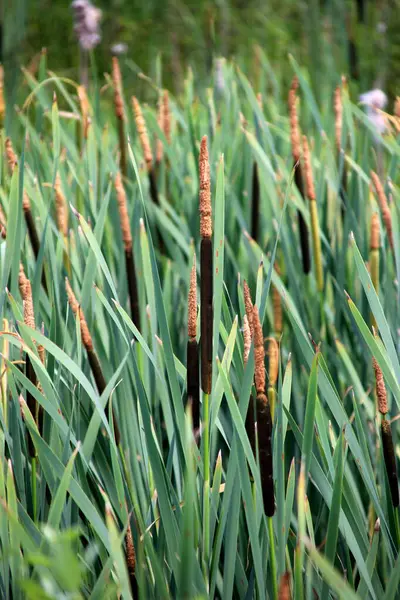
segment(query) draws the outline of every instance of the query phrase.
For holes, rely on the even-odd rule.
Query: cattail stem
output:
[[[312,235],[315,273],[318,291],[322,293],[324,288],[324,284],[322,260],[321,243],[315,190],[313,177],[310,152],[306,136],[303,136],[304,169],[306,181],[306,194],[309,201],[310,215]]]
[[[202,435],[203,443],[204,484],[203,488],[203,568],[207,580],[208,574],[210,550],[210,476],[210,459],[209,436],[209,402],[210,398],[208,393],[205,393],[203,397],[203,431]]]
[[[94,349],[87,349],[87,353],[89,362],[93,376],[95,380],[100,396],[106,388],[106,383],[100,363],[97,355]],[[114,431],[116,443],[118,446],[120,443],[120,433],[114,410],[112,412]]]
[[[253,166],[252,187],[252,202],[251,225],[251,235],[253,239],[257,241],[258,237],[258,233],[260,210],[260,186],[258,170],[258,166],[255,161]]]
[[[399,485],[397,473],[396,460],[391,430],[390,422],[385,418],[382,419],[381,428],[382,442],[384,459],[388,478],[392,501],[392,503],[395,508],[399,506]]]
[[[273,525],[273,521],[271,517],[267,518],[268,526],[269,541],[270,551],[270,562],[272,585],[272,596],[274,600],[278,600],[278,589],[277,566],[276,558],[275,543]]]
[[[203,238],[201,241],[200,256],[201,280],[201,376],[201,383],[204,394],[211,394],[212,374],[212,339],[213,317],[213,255],[212,242],[210,238]]]

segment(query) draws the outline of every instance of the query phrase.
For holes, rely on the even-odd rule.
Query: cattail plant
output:
[[[268,354],[269,358],[269,375],[268,394],[268,398],[270,405],[272,424],[274,421],[274,417],[276,398],[276,385],[278,378],[279,356],[279,348],[278,343],[275,338],[271,337],[269,340]]]
[[[298,78],[294,77],[289,93],[288,101],[290,117],[290,131],[292,154],[295,171],[295,182],[301,196],[305,199],[302,172],[300,160],[301,156],[301,145],[297,109],[297,98]],[[302,211],[298,211],[298,218],[303,267],[304,274],[309,274],[311,267],[309,241],[307,224],[301,212]]]
[[[69,230],[68,223],[68,208],[66,199],[62,187],[61,178],[58,172],[54,183],[55,199],[56,220],[58,229],[63,238],[66,249],[64,252],[64,264],[69,276],[71,275],[71,267],[68,252],[69,243],[68,242],[68,234]]]
[[[91,109],[89,101],[87,94],[86,89],[83,85],[79,85],[77,89],[79,102],[80,102],[81,116],[81,125],[82,139],[87,139],[89,126],[90,122]]]
[[[311,223],[313,246],[315,274],[318,291],[322,293],[324,288],[324,284],[322,260],[321,245],[319,225],[315,190],[312,169],[310,153],[307,137],[303,135],[303,146],[304,172],[306,184],[306,195],[309,201]]]
[[[201,385],[204,393],[209,395],[211,391],[212,375],[212,340],[213,318],[213,261],[212,236],[212,218],[211,195],[210,169],[206,135],[201,140],[199,163],[200,188],[199,197],[201,249],[200,247],[201,297]]]
[[[137,282],[131,230],[130,226],[128,210],[126,194],[120,172],[117,172],[114,182],[117,198],[121,230],[124,247],[128,287],[130,302],[132,321],[140,332],[140,317]]]
[[[251,336],[252,338],[254,330],[253,327],[253,304],[251,296],[251,293],[247,283],[245,279],[243,283],[243,288],[245,308],[246,314],[248,321],[249,326],[250,330]]]
[[[30,200],[26,190],[23,190],[22,206],[28,233],[32,248],[36,259],[38,258],[40,247],[40,243],[39,238],[31,208]],[[10,172],[12,174],[18,162],[18,158],[14,151],[11,140],[10,138],[6,138],[5,143],[6,156]],[[42,285],[47,293],[47,286],[44,273],[42,275]]]
[[[118,58],[113,55],[112,64],[112,76],[114,88],[114,108],[117,121],[119,141],[120,157],[120,169],[123,177],[126,177],[127,173],[127,159],[126,136],[125,126],[126,118],[123,97],[122,78]]]
[[[371,279],[375,290],[378,295],[379,289],[379,254],[380,232],[380,225],[378,213],[374,212],[371,218],[370,246],[369,262]],[[376,326],[375,318],[372,314],[372,324],[375,328]]]
[[[262,327],[260,322],[258,310],[255,305],[253,309],[254,345],[255,375],[254,374],[256,393],[257,434],[259,454],[260,468],[264,509],[267,516],[273,517],[275,510],[273,479],[272,444],[271,442],[272,434],[272,422],[270,406],[266,391],[264,360],[264,348]]]
[[[250,395],[248,407],[245,424],[246,431],[254,456],[256,455],[256,446],[255,423],[254,400],[253,395]],[[251,332],[248,318],[247,314],[244,316],[242,332],[243,330],[244,350],[244,365],[246,368],[251,347],[252,336]]]
[[[134,598],[137,597],[137,585],[135,573],[136,571],[136,554],[133,539],[131,527],[129,522],[125,537],[125,547],[126,563],[130,581],[131,588]]]
[[[397,472],[396,459],[391,430],[390,422],[386,417],[388,411],[387,396],[385,384],[382,371],[375,358],[373,358],[373,366],[375,374],[377,405],[382,418],[381,423],[381,431],[383,451],[385,465],[388,478],[392,501],[394,507],[399,507],[399,486]]]
[[[390,210],[384,189],[381,182],[379,177],[375,171],[371,171],[371,177],[376,193],[380,207],[383,221],[385,225],[388,238],[391,249],[394,251],[394,247],[392,225],[392,219]]]
[[[199,374],[199,355],[197,339],[197,289],[196,266],[196,255],[194,255],[191,273],[188,300],[188,331],[187,354],[187,398],[192,407],[192,415],[194,432],[198,432],[200,425]]]
[[[152,199],[155,204],[159,205],[159,201],[157,185],[153,161],[153,155],[145,121],[140,105],[136,97],[132,96],[132,104],[135,121],[144,159],[146,164],[146,168],[149,180],[150,194]],[[164,124],[165,126],[165,119]]]
[[[100,363],[96,352],[95,351],[92,338],[82,309],[73,291],[68,279],[66,277],[65,282],[68,301],[72,311],[76,318],[78,318],[80,323],[81,337],[82,343],[86,350],[89,362],[94,379],[100,395],[103,393],[106,388],[106,383]],[[113,421],[116,444],[119,445],[120,441],[120,433],[115,414],[113,409]]]

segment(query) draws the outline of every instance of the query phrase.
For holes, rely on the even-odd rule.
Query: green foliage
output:
[[[390,419],[396,417],[400,405],[399,218],[398,141],[393,134],[374,142],[366,117],[343,90],[343,140],[350,139],[339,161],[335,151],[332,74],[323,79],[315,97],[307,71],[288,63],[300,76],[301,124],[311,143],[326,290],[320,296],[313,271],[303,275],[298,230],[298,209],[310,224],[309,206],[294,187],[288,113],[280,100],[288,91],[262,54],[262,107],[248,79],[233,60],[223,62],[223,87],[213,87],[203,98],[195,95],[191,73],[182,83],[182,101],[171,96],[172,138],[169,146],[158,125],[155,102],[142,108],[154,153],[158,136],[163,140],[164,157],[155,171],[160,205],[153,204],[138,134],[128,107],[128,174],[125,184],[136,265],[141,324],[140,333],[131,321],[122,237],[113,180],[118,167],[119,140],[109,92],[106,96],[100,80],[93,83],[89,95],[93,111],[87,139],[81,135],[81,109],[74,82],[46,72],[43,58],[39,79],[27,74],[23,90],[27,97],[20,112],[6,107],[16,124],[13,143],[21,158],[11,177],[2,145],[0,201],[7,223],[7,237],[0,242],[1,317],[0,506],[0,596],[5,599],[156,598],[276,598],[281,576],[288,570],[294,598],[397,598],[398,594],[400,537],[398,507],[393,507],[380,445],[374,394],[373,355],[382,369],[387,387]],[[193,251],[199,252],[198,167],[199,141],[208,134],[214,226],[214,268],[213,383],[204,426],[197,444],[192,432],[190,408],[186,403],[187,298]],[[279,293],[284,315],[273,431],[275,514],[270,521],[264,515],[258,457],[254,455],[244,426],[249,400],[253,393],[254,350],[244,367],[242,279],[247,279],[259,309],[264,335],[274,335],[273,291]],[[380,290],[373,290],[367,267],[371,213],[379,208],[370,188],[370,169],[378,170],[390,200],[395,252],[390,249],[383,221],[380,241]],[[82,307],[107,384],[99,395],[81,336],[82,324],[68,308],[64,279],[67,275]],[[36,329],[23,323],[24,307],[18,286],[20,262],[32,284]],[[253,162],[257,163],[260,182],[259,237],[250,238]],[[22,205],[23,188],[29,196],[41,247],[35,258],[27,233]],[[57,227],[54,184],[58,172],[66,202],[69,234],[64,237]],[[130,526],[136,553],[135,581],[127,563],[126,534]],[[44,414],[40,428],[26,404],[27,391],[36,399]],[[40,386],[34,386],[22,368],[28,355]],[[397,460],[400,450],[397,418],[391,423]],[[116,445],[112,410],[121,431],[121,444]],[[346,192],[341,195],[343,163],[347,171]],[[32,438],[37,457],[28,455],[28,435]],[[378,327],[378,338],[371,331],[372,315]],[[46,362],[39,360],[39,346],[45,348]]]

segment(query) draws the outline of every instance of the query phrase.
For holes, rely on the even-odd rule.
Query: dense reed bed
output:
[[[25,101],[13,114],[20,134],[11,140],[1,134],[0,226],[1,395],[0,426],[0,596],[5,599],[112,598],[344,598],[397,599],[400,577],[399,468],[400,344],[400,219],[398,119],[389,117],[386,135],[378,136],[343,81],[321,86],[318,105],[305,74],[291,58],[294,80],[291,90],[279,90],[279,97],[289,97],[288,105],[275,103],[266,85],[257,90],[234,63],[222,63],[223,90],[196,90],[190,72],[178,99],[151,83],[153,103],[124,97],[124,71],[115,59],[106,80],[92,83],[88,91],[41,68],[39,81],[26,74]]]

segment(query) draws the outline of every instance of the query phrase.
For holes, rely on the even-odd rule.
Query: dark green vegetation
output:
[[[304,163],[301,150],[304,197],[295,184],[285,88],[276,78],[265,57],[261,56],[259,85],[255,90],[233,62],[223,62],[220,85],[197,97],[192,74],[183,80],[180,101],[171,96],[171,142],[158,124],[156,100],[136,113],[136,128],[129,99],[125,96],[126,134],[121,140],[110,93],[93,84],[89,92],[90,109],[78,97],[76,83],[48,74],[43,58],[38,79],[26,74],[20,111],[6,107],[17,133],[12,139],[17,165],[2,132],[0,198],[4,239],[0,243],[1,286],[0,539],[0,597],[5,598],[131,598],[278,598],[278,585],[286,572],[294,598],[396,598],[400,576],[400,532],[395,490],[399,453],[400,364],[399,359],[400,204],[398,167],[400,150],[395,130],[376,141],[372,125],[343,86],[341,93],[343,113],[338,153],[332,91],[341,79],[321,81],[317,102],[307,75],[292,58],[284,67],[299,76],[300,122],[311,152]],[[208,135],[212,209],[212,307],[206,297],[211,348],[211,394],[201,394],[202,435],[194,440],[190,412],[186,407],[187,301],[194,250],[200,258],[199,205],[199,153],[202,136]],[[265,337],[277,336],[281,343],[278,382],[254,380],[254,343],[244,368],[244,278],[249,284]],[[127,144],[127,176],[121,180],[125,190],[136,276],[139,329],[131,320],[128,229],[121,232],[121,199],[114,188],[122,142]],[[268,473],[261,473],[245,428],[248,404],[254,400],[267,428],[256,432],[266,449],[261,459]],[[381,369],[386,387],[392,446],[376,407],[373,356]],[[299,213],[303,216],[309,238],[311,269],[304,275],[299,232]],[[257,239],[251,239],[253,174],[259,178]],[[275,508],[263,504],[264,481],[270,486],[270,418]],[[382,204],[371,181],[371,169],[378,172],[389,206]],[[371,243],[371,216],[378,213],[378,243]],[[130,525],[137,565],[127,560],[134,555],[126,532]],[[375,264],[371,280],[366,263],[373,251]],[[156,160],[156,141],[162,140],[164,155]],[[77,299],[66,295],[66,276]],[[273,418],[265,394],[275,399]],[[284,324],[277,324],[280,296]],[[31,249],[36,230],[40,247]],[[393,249],[388,241],[391,221]]]

